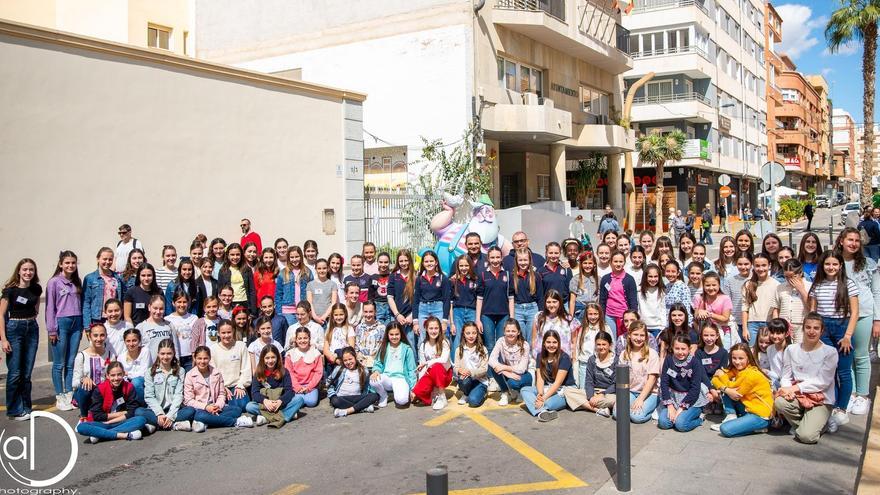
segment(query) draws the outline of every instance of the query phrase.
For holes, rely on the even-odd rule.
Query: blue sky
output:
[[[783,42],[775,46],[777,53],[787,53],[798,66],[798,70],[806,74],[822,74],[831,86],[831,96],[835,108],[842,108],[848,111],[858,123],[862,123],[862,111],[863,89],[861,70],[861,62],[862,50],[860,45],[844,46],[835,54],[828,53],[824,36],[824,30],[833,9],[839,4],[837,0],[806,0],[792,1],[780,0],[773,3],[783,19]]]

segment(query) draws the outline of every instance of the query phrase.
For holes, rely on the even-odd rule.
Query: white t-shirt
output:
[[[142,346],[148,348],[151,356],[157,356],[159,343],[166,338],[172,339],[176,350],[180,348],[176,335],[172,331],[170,324],[164,320],[160,323],[155,323],[148,319],[135,326],[140,331],[142,338]]]
[[[172,332],[176,337],[178,347],[177,352],[178,357],[190,356],[193,350],[192,339],[192,330],[194,323],[198,320],[198,316],[188,313],[183,316],[181,316],[175,312],[165,317],[165,319],[171,327]]]
[[[247,348],[249,353],[251,353],[256,361],[259,361],[260,355],[264,348],[267,344],[263,343],[262,339],[258,338],[251,343]],[[278,351],[280,355],[283,351],[281,344],[276,341],[272,340],[271,343]]]
[[[127,350],[122,355],[118,356],[118,359],[123,366],[127,377],[130,379],[138,377],[144,377],[148,369],[153,363],[152,356],[148,347],[142,347],[139,356],[135,359],[130,359]]]
[[[132,325],[124,320],[121,320],[114,325],[113,325],[108,322],[103,323],[106,329],[107,335],[106,347],[111,350],[112,354],[119,357],[128,351],[124,343],[124,332],[128,329],[132,328]]]
[[[353,370],[345,369],[342,376],[340,385],[337,391],[337,395],[342,396],[357,396],[361,394],[360,376],[357,370]]]
[[[139,239],[131,238],[128,243],[124,243],[120,242],[117,246],[115,252],[115,259],[116,271],[120,273],[124,271],[126,267],[129,253],[135,248],[143,250],[143,246]]]
[[[322,352],[323,351],[324,335],[324,331],[320,324],[314,321],[310,321],[306,326],[310,333],[310,339],[313,347]],[[297,329],[301,327],[300,323],[296,322],[295,324],[289,327],[285,336],[285,348],[295,348],[296,346],[294,341]]]

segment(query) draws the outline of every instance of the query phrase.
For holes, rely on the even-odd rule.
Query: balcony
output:
[[[616,153],[629,152],[635,150],[635,139],[634,132],[621,126],[607,123],[594,124],[592,119],[588,119],[585,123],[573,123],[573,134],[572,139],[567,140],[562,144],[582,150],[599,151],[607,153]]]
[[[710,17],[704,1],[696,0],[637,0],[636,6],[630,15],[626,17],[626,27],[632,31],[655,30],[659,26],[682,24],[696,24],[706,31],[715,32],[716,27],[714,18]]]
[[[708,53],[697,45],[683,47],[669,48],[631,53],[634,63],[634,71],[627,76],[654,72],[658,76],[673,74],[684,74],[692,78],[700,79],[714,76],[717,71]]]
[[[684,7],[694,7],[701,11],[708,16],[709,14],[708,10],[705,6],[703,1],[695,0],[642,0],[633,10],[632,14],[638,14],[660,10]]]
[[[526,140],[533,143],[548,144],[572,137],[572,120],[571,113],[564,110],[556,109],[553,101],[546,98],[541,98],[531,93],[525,93],[523,97],[523,104],[496,104],[485,109],[483,114],[482,125],[487,137],[506,141],[515,140]]]
[[[638,122],[684,120],[694,123],[713,123],[716,115],[714,108],[710,100],[701,93],[686,93],[637,97],[633,99],[632,120]]]
[[[493,22],[509,30],[523,35],[559,51],[588,62],[613,74],[619,74],[632,69],[632,60],[628,54],[629,32],[618,23],[619,15],[607,10],[592,0],[581,0],[576,7],[575,1],[553,0],[496,0],[495,7],[492,13]]]

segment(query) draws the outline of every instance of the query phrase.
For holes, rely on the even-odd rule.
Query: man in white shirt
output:
[[[115,257],[116,271],[120,273],[125,270],[129,253],[136,248],[144,250],[142,243],[137,239],[132,237],[132,230],[131,226],[127,224],[123,224],[118,229],[118,235],[120,236],[120,240],[117,244],[115,252]]]

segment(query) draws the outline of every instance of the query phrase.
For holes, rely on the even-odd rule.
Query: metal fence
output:
[[[429,212],[417,218],[415,228],[408,228],[404,213],[405,207],[414,202],[421,202],[426,197],[407,193],[389,193],[365,192],[365,225],[366,239],[379,247],[386,247],[394,249],[403,247],[416,248],[431,246],[434,242],[429,226],[431,220]],[[439,204],[439,197],[435,202],[430,204]]]

